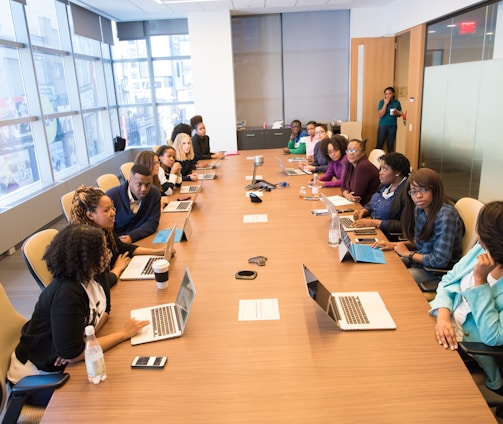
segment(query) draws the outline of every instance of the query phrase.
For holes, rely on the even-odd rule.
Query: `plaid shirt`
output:
[[[457,262],[461,255],[461,243],[464,231],[464,226],[456,209],[450,204],[444,203],[438,212],[436,217],[432,234],[428,241],[416,239],[416,245],[418,252],[423,255],[423,266],[442,269],[446,269],[451,268],[454,263]],[[420,233],[426,221],[426,214],[424,210],[416,207],[415,212],[415,232],[416,236]]]

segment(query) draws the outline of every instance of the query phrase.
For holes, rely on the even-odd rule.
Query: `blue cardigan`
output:
[[[156,187],[152,186],[146,197],[142,200],[138,211],[136,215],[131,211],[129,202],[128,189],[128,181],[119,186],[113,187],[106,192],[113,202],[116,209],[116,213],[114,231],[118,236],[125,235],[129,235],[133,243],[152,234],[156,231],[159,224],[160,216],[160,201],[161,195],[159,191]]]
[[[430,302],[431,309],[430,313],[436,317],[438,308],[448,308],[452,313],[463,299],[467,300],[471,310],[462,326],[464,335],[463,340],[480,342],[492,346],[503,345],[503,278],[500,278],[494,285],[485,284],[465,290],[461,290],[460,283],[463,277],[472,272],[477,262],[477,256],[486,252],[478,242],[442,279],[437,290],[437,294],[434,300]],[[487,376],[486,384],[489,388],[498,389],[503,386],[503,380],[496,363],[492,357],[475,355],[475,359],[484,370]]]

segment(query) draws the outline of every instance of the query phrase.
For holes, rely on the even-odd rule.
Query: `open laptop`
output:
[[[184,332],[193,303],[196,292],[188,267],[185,270],[175,303],[165,304],[132,310],[130,314],[131,318],[138,320],[147,320],[151,323],[142,328],[136,335],[131,338],[131,344],[134,345],[172,338],[181,337]]]
[[[152,280],[155,278],[153,268],[152,270],[152,265],[156,260],[165,259],[170,261],[173,256],[175,251],[174,246],[174,242],[176,230],[176,222],[171,229],[170,233],[166,241],[164,256],[146,255],[137,255],[132,257],[131,260],[120,276],[120,280]]]
[[[382,299],[378,292],[339,292],[331,293],[314,275],[304,264],[302,266],[308,294],[338,326],[342,330],[373,330],[396,329],[396,325],[393,320]]]
[[[337,211],[336,206],[327,196],[321,193],[321,199],[325,205],[327,209],[329,214],[335,213],[339,214],[339,219],[341,226],[345,231],[366,230],[372,230],[376,228],[374,226],[366,227],[352,227],[353,222],[354,224],[354,219],[352,215],[340,215]]]
[[[339,258],[341,263],[347,255],[351,256],[355,262],[361,262],[381,264],[385,264],[386,262],[383,251],[377,248],[373,248],[369,245],[363,244],[353,243],[345,230],[341,227],[341,242],[339,246]]]
[[[170,213],[171,212],[190,212],[194,203],[193,200],[182,200],[178,201],[174,200],[176,201],[171,201],[163,208],[162,212]]]
[[[202,160],[196,164],[196,169],[199,170],[207,170],[214,169],[216,166],[216,161],[210,161],[208,162],[204,160]]]
[[[217,174],[215,173],[200,173],[202,174],[198,174],[198,180],[211,180],[215,178]]]
[[[200,191],[201,187],[201,185],[182,185],[180,189],[180,194],[186,194],[197,193]]]
[[[299,168],[286,168],[283,163],[281,159],[278,157],[274,158],[276,159],[280,167],[284,173],[289,176],[312,174],[310,171],[305,171]]]

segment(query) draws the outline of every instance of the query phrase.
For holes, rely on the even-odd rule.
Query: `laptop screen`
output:
[[[188,268],[186,268],[176,300],[177,310],[179,313],[179,317],[180,319],[179,324],[182,331],[184,330],[191,308],[195,295],[196,291],[191,277]]]
[[[336,311],[332,294],[329,291],[312,273],[304,264],[303,266],[304,275],[308,294],[323,310],[334,322],[339,322],[336,316]]]

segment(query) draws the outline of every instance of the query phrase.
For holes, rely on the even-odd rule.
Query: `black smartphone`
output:
[[[166,356],[136,356],[133,360],[131,364],[131,368],[152,369],[160,369],[164,368],[168,360]]]
[[[376,238],[362,238],[356,237],[358,238],[355,238],[356,243],[364,243],[368,244],[373,243],[378,241],[378,239]]]
[[[348,208],[344,208],[346,209],[337,209],[337,212],[340,213],[345,213],[354,212],[354,209]]]
[[[360,230],[354,230],[354,234],[357,235],[373,235],[377,234],[376,230],[372,229],[364,229]]]

